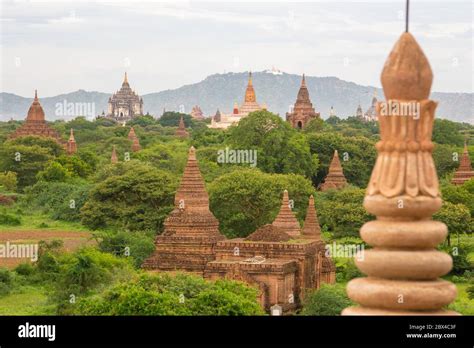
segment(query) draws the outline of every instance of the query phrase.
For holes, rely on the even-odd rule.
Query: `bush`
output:
[[[0,186],[1,186],[7,191],[11,192],[16,190],[17,184],[17,173],[10,171],[5,171],[7,172],[0,173]]]
[[[305,297],[303,308],[300,313],[302,315],[340,315],[343,309],[353,304],[352,303],[345,293],[345,290],[336,286],[324,284],[320,289],[314,291]]]
[[[10,214],[4,211],[0,212],[0,225],[14,226],[18,226],[21,225],[21,218],[12,214]]]
[[[144,260],[153,253],[155,249],[154,240],[154,233],[138,232],[131,233],[122,231],[120,232],[107,232],[97,233],[96,237],[99,241],[99,247],[101,251],[108,252],[120,257],[132,257],[135,267],[140,267]]]
[[[8,269],[2,268],[0,268],[0,295],[4,295],[8,294],[11,290],[13,278],[11,273]]]
[[[19,265],[13,270],[18,274],[24,276],[28,276],[33,274],[35,271],[35,269],[33,265],[29,263],[23,263]]]
[[[216,282],[209,282],[198,276],[179,273],[175,275],[163,274],[152,275],[142,274],[139,278],[127,283],[118,285],[97,296],[82,299],[78,303],[76,313],[84,315],[262,315],[263,311],[257,301],[257,290],[242,283],[225,280],[220,280]]]

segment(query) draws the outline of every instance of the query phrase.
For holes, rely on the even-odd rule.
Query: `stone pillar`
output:
[[[348,283],[347,292],[350,298],[361,306],[346,308],[342,315],[452,315],[458,313],[441,308],[452,302],[456,296],[456,285],[438,278],[452,269],[452,260],[449,255],[436,250],[436,246],[446,239],[447,229],[443,223],[431,220],[432,215],[440,209],[442,202],[439,192],[437,175],[432,155],[433,145],[431,139],[436,102],[428,99],[433,75],[427,59],[413,36],[407,32],[402,35],[387,59],[382,74],[382,83],[387,102],[377,102],[377,112],[382,140],[377,145],[378,155],[367,190],[364,205],[367,211],[376,216],[376,220],[366,223],[361,229],[360,233],[363,240],[374,248],[364,251],[364,259],[356,258],[356,266],[369,277],[355,279]],[[395,105],[406,106],[395,111]]]

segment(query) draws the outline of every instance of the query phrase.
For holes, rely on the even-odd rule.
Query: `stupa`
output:
[[[291,209],[289,204],[289,200],[288,191],[284,190],[282,201],[279,213],[273,222],[272,225],[279,228],[286,233],[291,237],[298,237],[300,234],[300,230],[301,228],[298,221],[295,216]]]
[[[440,209],[442,203],[436,169],[432,156],[434,145],[431,140],[436,102],[428,99],[433,77],[429,62],[415,39],[408,31],[400,37],[389,56],[382,71],[381,80],[386,99],[392,103],[407,102],[418,103],[420,108],[419,118],[409,114],[393,116],[380,113],[384,102],[378,102],[376,108],[380,127],[381,139],[376,145],[378,156],[369,182],[364,201],[365,209],[378,218],[363,225],[360,232],[362,239],[374,248],[364,251],[364,258],[355,258],[356,265],[368,277],[352,279],[347,286],[348,296],[361,306],[346,308],[343,315],[449,315],[457,313],[443,308],[456,299],[456,285],[440,278],[452,269],[452,259],[446,253],[436,250],[436,246],[446,239],[447,233],[446,225],[441,222],[432,220],[432,215]]]
[[[37,96],[37,92],[35,89],[35,94],[33,102],[30,107],[24,124],[15,130],[9,137],[13,139],[20,137],[29,136],[37,136],[51,138],[55,140],[59,145],[65,146],[57,131],[51,128],[47,123],[45,119],[45,114]]]
[[[114,164],[118,163],[118,159],[116,151],[116,147],[114,144],[113,147],[111,158],[111,163]]]
[[[66,146],[66,151],[68,155],[71,155],[76,153],[77,151],[77,145],[74,137],[73,130],[71,127],[70,132],[70,136]]]
[[[309,92],[306,85],[305,76],[303,73],[303,75],[300,88],[298,92],[296,101],[292,112],[286,114],[286,119],[292,126],[294,128],[302,129],[313,119],[320,117],[320,114],[315,112],[309,96]]]
[[[207,263],[215,258],[213,247],[216,242],[225,238],[219,231],[219,223],[209,209],[209,200],[205,185],[198,166],[194,147],[190,147],[187,164],[179,187],[175,196],[175,208],[165,220],[163,233],[157,236],[155,241],[156,249],[153,255],[144,262],[143,268],[164,271],[179,270],[202,274]]]
[[[132,142],[132,146],[131,148],[133,152],[136,152],[140,150],[141,148],[138,137],[135,132],[134,128],[132,126],[131,128],[128,135],[128,139]]]
[[[464,150],[460,160],[460,163],[458,168],[454,174],[454,176],[451,182],[455,185],[460,185],[474,177],[474,172],[472,169],[471,163],[468,151],[467,145],[467,141],[465,141],[464,146]]]
[[[317,240],[321,240],[321,230],[319,222],[315,208],[314,199],[313,195],[311,195],[309,201],[305,220],[301,235],[302,238],[306,239]]]
[[[176,136],[183,138],[187,138],[189,135],[190,134],[186,131],[184,121],[183,116],[181,116],[180,119],[179,123],[178,128],[175,133]]]
[[[335,151],[332,160],[330,164],[328,173],[325,179],[323,184],[321,186],[321,191],[325,191],[329,189],[338,189],[344,187],[347,183],[339,158],[337,149]]]

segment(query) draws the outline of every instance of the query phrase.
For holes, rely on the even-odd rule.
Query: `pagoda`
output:
[[[141,148],[138,137],[136,134],[134,129],[132,125],[128,135],[128,141],[129,139],[132,143],[132,151],[135,152],[139,151]]]
[[[300,236],[300,230],[301,228],[298,221],[295,216],[290,207],[289,199],[287,190],[284,190],[282,201],[279,213],[273,222],[272,225],[279,228],[286,233],[291,237],[296,237]]]
[[[352,279],[347,285],[346,291],[350,299],[359,305],[343,310],[343,315],[457,315],[455,311],[445,308],[456,299],[457,290],[455,285],[441,277],[449,273],[453,264],[451,256],[437,249],[438,245],[444,241],[448,232],[446,225],[439,221],[433,221],[432,216],[441,208],[442,202],[436,168],[432,155],[434,145],[431,139],[437,102],[429,99],[433,75],[428,59],[412,35],[407,30],[399,38],[386,61],[381,76],[381,80],[386,100],[395,103],[410,101],[419,105],[419,118],[406,113],[394,116],[382,112],[386,102],[376,103],[376,110],[380,127],[380,139],[376,147],[378,154],[365,195],[364,204],[366,211],[377,218],[362,225],[360,232],[361,238],[373,248],[364,250],[363,257],[355,257],[355,263],[366,277]]]
[[[219,231],[219,223],[209,209],[209,200],[204,181],[202,177],[197,163],[195,149],[191,147],[188,154],[188,161],[179,187],[175,196],[175,208],[165,220],[163,233],[157,236],[155,243],[156,248],[154,254],[144,262],[143,267],[147,269],[166,271],[180,270],[202,274],[207,263],[215,259],[213,248],[216,242],[225,238]]]
[[[70,132],[70,136],[68,141],[66,145],[66,151],[68,155],[72,155],[76,153],[77,151],[77,145],[74,136],[73,130],[71,127]]]
[[[114,164],[118,163],[118,157],[116,151],[116,147],[114,144],[113,147],[111,158],[111,163]]]
[[[303,74],[301,85],[297,95],[297,98],[292,112],[286,114],[286,119],[291,125],[294,128],[302,129],[313,119],[320,117],[320,114],[315,112],[309,96],[309,92],[305,80],[305,75]]]
[[[181,116],[180,119],[178,128],[175,133],[176,136],[183,138],[187,138],[189,135],[190,134],[186,131],[183,116]]]
[[[469,156],[467,145],[467,141],[465,141],[463,154],[462,154],[459,166],[455,173],[451,183],[455,185],[460,185],[474,177],[474,172],[472,169],[471,162]]]
[[[252,73],[250,72],[249,71],[248,82],[245,93],[244,102],[241,106],[238,113],[242,114],[247,115],[251,112],[260,110],[263,108],[257,103],[256,98],[256,96],[252,80]]]
[[[321,230],[314,203],[314,198],[312,194],[309,199],[309,202],[305,220],[301,235],[302,238],[306,239],[317,240],[321,240]]]
[[[15,130],[8,138],[14,139],[20,137],[31,136],[35,136],[51,138],[59,144],[63,146],[65,145],[59,135],[57,131],[51,128],[47,123],[45,119],[45,114],[37,96],[37,92],[35,89],[35,96],[33,102],[30,107],[24,124]]]
[[[108,112],[106,116],[108,118],[113,119],[119,122],[124,123],[130,120],[139,115],[143,115],[143,99],[140,97],[132,90],[128,81],[127,73],[125,71],[124,79],[120,90],[115,93],[109,98],[108,105]]]
[[[321,186],[321,191],[325,191],[329,189],[338,189],[344,187],[347,183],[339,158],[337,149],[335,151],[332,160],[330,164],[328,173],[325,179],[323,184]]]
[[[203,120],[204,118],[203,112],[202,112],[201,108],[197,105],[195,105],[192,109],[191,113],[190,114],[193,119],[199,120]]]

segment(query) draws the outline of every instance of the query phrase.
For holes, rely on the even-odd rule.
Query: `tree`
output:
[[[208,188],[210,199],[210,206],[211,210],[220,222],[220,229],[227,237],[245,237],[264,224],[271,223],[279,212],[283,190],[288,189],[290,199],[294,200],[294,210],[298,218],[302,221],[308,203],[308,199],[314,190],[310,182],[306,179],[298,175],[275,175],[263,173],[256,169],[237,169],[232,172],[224,175],[212,182]]]
[[[35,145],[31,146],[16,144],[7,141],[0,149],[0,171],[9,171],[17,173],[18,188],[21,192],[27,186],[34,184],[36,181],[36,175],[39,171],[43,170],[52,158],[53,158],[48,149]]]
[[[439,144],[445,144],[454,145],[459,147],[463,145],[464,141],[463,135],[459,131],[462,129],[461,124],[451,121],[444,119],[435,119],[433,129],[433,141]]]
[[[365,190],[350,186],[339,190],[331,190],[318,194],[315,198],[315,203],[319,218],[320,224],[324,229],[332,233],[334,237],[359,236],[359,231],[363,224],[371,219],[371,215],[366,212],[363,206],[363,202]]]
[[[323,181],[326,176],[335,150],[338,150],[339,155],[346,179],[353,184],[361,187],[365,187],[369,180],[373,166],[375,163],[376,155],[375,142],[364,137],[348,137],[335,133],[315,133],[307,135],[311,153],[318,155],[320,164],[318,172],[313,178],[313,184],[318,185]]]
[[[68,179],[71,178],[71,173],[59,163],[52,160],[44,170],[39,172],[37,175],[37,179],[40,180],[52,182],[54,181],[57,182],[64,182]]]
[[[459,165],[459,161],[461,153],[457,148],[451,145],[445,144],[435,144],[433,152],[433,157],[437,171],[438,177],[442,178],[448,174],[452,173]],[[456,153],[458,158],[456,161]]]
[[[107,166],[97,177],[96,183],[89,194],[89,198],[81,210],[83,224],[93,229],[109,227],[116,227],[126,230],[134,231],[141,230],[157,230],[161,229],[163,221],[173,207],[173,201],[176,182],[169,173],[155,169],[150,165],[134,160]]]
[[[7,171],[5,172],[0,172],[0,185],[2,188],[2,190],[9,191],[11,192],[16,190],[17,184],[17,175],[15,172]]]
[[[191,127],[193,122],[192,117],[188,114],[178,112],[168,111],[167,111],[158,119],[158,123],[164,127],[178,127],[180,120],[181,116],[183,119],[186,129],[187,128]]]
[[[328,315],[333,316],[340,315],[343,309],[352,305],[352,301],[346,296],[345,290],[334,285],[323,284],[320,289],[314,291],[305,297],[303,308],[300,313],[301,315],[312,316],[317,316]]]
[[[433,218],[446,224],[448,228],[448,234],[447,238],[448,246],[452,245],[451,244],[451,235],[462,233],[470,233],[472,228],[471,223],[471,216],[468,208],[462,204],[454,204],[446,201],[438,212],[433,215]]]
[[[266,172],[271,173],[279,173],[283,174],[292,173],[303,175],[310,177],[316,174],[318,167],[317,156],[312,155],[309,148],[304,135],[291,127],[288,123],[283,121],[279,116],[265,110],[250,113],[249,115],[241,120],[237,126],[232,126],[229,130],[229,135],[228,144],[234,149],[257,150],[257,167]]]
[[[157,122],[152,115],[141,115],[136,117],[135,117],[129,121],[127,123],[128,126],[134,126],[138,125],[142,127],[146,127],[147,126],[156,124]]]

